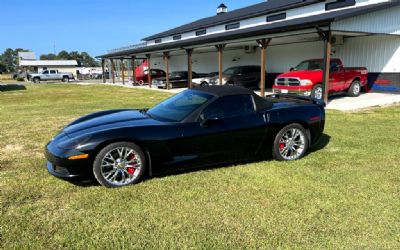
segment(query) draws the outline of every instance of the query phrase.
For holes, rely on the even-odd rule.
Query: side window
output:
[[[233,96],[226,96],[219,99],[210,104],[207,108],[205,108],[200,116],[202,120],[214,118],[224,118],[242,115],[254,112],[255,108],[252,96],[250,95],[235,95]]]
[[[330,70],[331,72],[335,72],[339,70],[339,64],[335,61],[331,61],[330,64]]]
[[[251,70],[252,72],[250,73],[260,73],[261,72],[261,68],[257,67],[252,67]]]
[[[46,70],[47,71],[43,71],[43,74],[48,74],[50,73]]]
[[[56,74],[56,71],[54,70],[50,70],[50,74]]]

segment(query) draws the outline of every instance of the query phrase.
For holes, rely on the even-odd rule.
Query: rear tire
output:
[[[70,79],[66,76],[65,75],[62,79],[63,82],[68,82],[69,80]]]
[[[317,100],[322,100],[323,98],[323,88],[321,84],[316,84],[313,88],[312,90],[311,97]]]
[[[309,145],[309,140],[308,135],[304,127],[297,123],[293,123],[286,126],[279,131],[275,138],[272,152],[273,158],[279,161],[294,161],[302,158],[307,152]]]
[[[361,91],[361,86],[360,81],[356,80],[351,84],[351,85],[348,91],[348,96],[353,97],[358,97],[360,95]]]
[[[200,86],[208,86],[209,84],[208,83],[204,81],[204,82],[201,83]]]
[[[104,147],[97,155],[93,164],[93,174],[97,181],[103,186],[110,188],[120,187],[138,183],[142,180],[147,168],[147,164],[145,155],[141,148],[135,144],[130,142],[116,142]]]

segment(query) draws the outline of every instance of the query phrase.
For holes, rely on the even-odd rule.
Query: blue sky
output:
[[[145,0],[141,1],[135,0],[1,0],[0,28],[1,32],[0,43],[0,54],[8,47],[15,49],[19,47],[32,50],[38,55],[46,53],[53,53],[55,44],[56,53],[64,49],[68,51],[86,51],[93,56],[99,55],[110,49],[140,42],[141,38],[208,16],[214,15],[219,4],[223,1],[231,10],[257,3],[263,2],[263,0]]]

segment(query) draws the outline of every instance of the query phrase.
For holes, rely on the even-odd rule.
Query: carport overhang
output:
[[[98,56],[98,58],[105,59],[120,59],[145,58],[149,59],[153,56],[165,56],[167,52],[169,57],[165,57],[166,61],[171,55],[181,53],[185,51],[191,53],[187,53],[188,57],[192,57],[192,52],[195,53],[199,51],[210,50],[218,51],[220,79],[222,75],[221,69],[222,67],[222,51],[225,49],[231,49],[236,46],[250,43],[260,47],[262,51],[261,56],[261,62],[265,60],[265,50],[268,45],[275,45],[302,42],[306,39],[323,41],[325,46],[323,57],[325,62],[324,79],[324,98],[327,102],[327,88],[329,72],[329,67],[331,51],[331,39],[332,35],[339,34],[349,36],[362,36],[371,34],[361,32],[337,31],[331,29],[332,22],[368,13],[374,11],[392,7],[400,5],[397,1],[364,6],[362,7],[339,10],[327,13],[279,22],[251,27],[249,28],[202,36],[190,39],[124,50]],[[191,71],[191,60],[188,60],[188,70]],[[261,82],[261,86],[265,87],[265,82]],[[268,44],[264,44],[266,40],[270,40]],[[189,87],[191,84],[191,79],[189,79]]]

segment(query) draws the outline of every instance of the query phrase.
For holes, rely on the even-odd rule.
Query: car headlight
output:
[[[312,83],[312,81],[307,79],[303,80],[300,80],[300,85],[303,86],[311,85]]]

